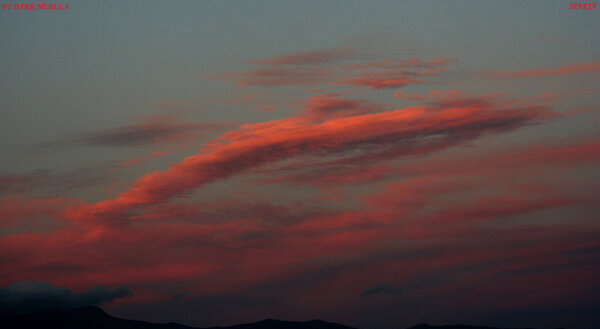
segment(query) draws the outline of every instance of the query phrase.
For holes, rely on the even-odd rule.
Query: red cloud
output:
[[[413,63],[411,65],[413,69],[411,70],[399,70],[395,69],[395,66],[386,63],[376,68],[381,68],[383,69],[372,71],[366,71],[359,74],[355,74],[345,78],[341,79],[338,83],[346,85],[353,85],[359,87],[368,87],[374,89],[382,89],[403,87],[410,84],[422,83],[421,77],[433,76],[445,71],[446,69],[442,67],[429,66],[425,64]]]
[[[354,74],[349,77],[342,78],[339,83],[349,85],[353,85],[359,87],[368,87],[374,89],[396,88],[415,83],[421,83],[421,77],[436,75],[446,70],[445,65],[456,60],[442,57],[437,57],[430,61],[424,61],[414,56],[413,58],[408,60],[398,59],[392,59],[376,62],[368,62],[364,64],[347,65],[344,69],[367,69],[375,71],[365,71],[358,74]]]
[[[320,95],[311,97],[308,101],[305,108],[305,112],[309,117],[327,119],[349,116],[360,115],[381,111],[381,106],[362,100],[354,100],[344,99],[334,94],[329,95]]]
[[[401,87],[411,83],[419,83],[421,77],[436,75],[446,70],[445,65],[457,60],[443,57],[436,57],[428,62],[416,57],[409,59],[391,59],[375,62],[370,62],[363,64],[355,64],[344,66],[335,66],[335,62],[345,59],[351,59],[358,56],[355,50],[347,49],[332,49],[330,50],[316,51],[285,55],[261,60],[251,60],[250,63],[259,64],[259,68],[247,71],[228,73],[217,76],[223,78],[235,78],[238,84],[245,86],[287,86],[325,84],[333,85],[338,84],[351,85],[376,89]],[[354,70],[375,70],[358,73]],[[324,64],[329,64],[326,68]]]
[[[532,145],[499,150],[480,136],[511,131],[560,116],[542,106],[555,100],[557,95],[548,93],[532,99],[508,101],[499,96],[469,97],[455,91],[413,95],[397,93],[397,97],[428,101],[426,106],[389,110],[366,100],[346,99],[337,94],[316,95],[307,101],[303,112],[291,118],[244,125],[203,146],[198,152],[163,171],[145,174],[115,198],[85,205],[60,199],[3,199],[0,203],[1,228],[7,229],[0,237],[2,285],[21,280],[48,281],[83,288],[103,284],[126,284],[136,293],[131,302],[172,300],[174,289],[188,291],[191,300],[222,294],[264,294],[279,291],[294,308],[304,303],[321,310],[334,302],[351,303],[365,288],[381,286],[382,281],[401,288],[401,294],[417,310],[419,300],[426,300],[428,309],[456,309],[455,299],[464,300],[463,306],[477,306],[481,300],[496,307],[533,307],[545,304],[539,300],[553,298],[560,305],[595,298],[600,243],[597,238],[595,182],[584,171],[600,162],[600,144],[597,139],[581,143]],[[317,52],[278,57],[257,62],[269,67],[239,76],[249,85],[307,84],[330,80],[330,71],[318,77],[319,65],[343,59],[343,54]],[[199,202],[172,199],[216,181],[249,172],[263,174],[293,184],[294,192],[270,194],[268,202],[253,195],[246,199],[230,198]],[[352,68],[376,70],[371,74],[353,76],[348,79],[374,78],[355,84],[377,89],[405,83],[388,77],[421,78],[443,68],[447,59],[433,59],[430,63],[414,59],[378,62]],[[95,143],[127,143],[130,136],[136,143],[178,139],[188,128],[157,121],[148,126],[131,125],[87,135]],[[343,200],[342,206],[311,196],[307,202],[284,200],[298,192],[300,183],[348,188],[360,196]],[[562,220],[560,212],[576,205],[585,207]],[[380,185],[360,186],[354,183],[372,182],[388,178],[383,189]],[[249,95],[232,103],[252,102],[256,96]],[[25,184],[18,179],[4,179],[11,184]],[[127,225],[115,225],[118,220],[127,220]],[[451,146],[469,145],[446,152]],[[584,174],[569,170],[576,165]],[[414,72],[393,72],[411,68]],[[432,307],[430,295],[437,296]],[[503,306],[494,299],[507,300]],[[44,222],[53,219],[49,228]]]
[[[579,275],[580,264],[591,264],[598,254],[597,227],[577,228],[575,222],[586,218],[570,217],[568,227],[534,226],[530,223],[514,223],[514,217],[574,204],[581,201],[568,193],[555,195],[551,188],[535,193],[524,193],[515,185],[490,182],[506,181],[513,174],[501,174],[492,180],[480,180],[480,176],[493,174],[507,163],[527,171],[539,161],[598,161],[598,143],[583,143],[579,145],[541,148],[537,151],[551,157],[541,157],[535,152],[518,150],[483,163],[468,158],[455,161],[462,171],[446,171],[443,167],[419,167],[420,176],[391,183],[368,200],[367,206],[345,211],[300,212],[306,205],[279,207],[262,205],[248,206],[236,200],[220,200],[219,205],[201,204],[157,204],[132,226],[115,226],[97,222],[83,230],[79,227],[67,227],[53,232],[31,233],[0,237],[0,248],[11,251],[3,259],[4,283],[19,280],[50,280],[83,288],[98,284],[127,284],[136,293],[130,302],[170,299],[172,295],[162,290],[161,283],[189,284],[188,292],[194,297],[226,292],[238,292],[275,283],[294,301],[304,298],[293,294],[298,277],[309,284],[308,301],[323,296],[317,292],[321,283],[344,290],[357,287],[349,293],[357,295],[376,280],[405,287],[402,294],[410,296],[440,294],[458,288],[468,299],[475,288],[496,296],[504,294],[491,286],[470,286],[489,277],[510,283],[511,293],[528,295],[529,287],[546,288],[555,277],[544,272],[560,273],[574,284],[559,293],[565,298],[580,298],[589,287],[590,278]],[[277,126],[272,122],[234,135],[229,143],[256,138],[249,135]],[[438,283],[426,278],[433,273],[451,273],[455,271],[462,273]],[[486,197],[470,193],[479,189],[489,189],[490,185],[507,188]],[[521,305],[537,305],[537,299],[526,299]],[[600,268],[588,265],[587,271],[597,275]],[[324,268],[333,271],[330,278],[320,273]],[[512,225],[505,225],[507,218],[512,218]],[[461,195],[461,202],[455,202],[456,195]],[[584,279],[586,283],[576,284],[577,279]],[[197,280],[212,283],[198,285]],[[481,170],[472,170],[467,163]],[[363,114],[352,118],[364,119]]]
[[[6,196],[0,200],[0,227],[14,226],[20,224],[24,224],[22,220],[27,219],[31,227],[33,223],[40,223],[40,218],[47,217],[57,219],[62,218],[62,212],[67,204],[67,200],[60,198],[38,198],[36,199],[20,198],[13,196]]]
[[[366,72],[366,73],[345,79],[339,82],[340,84],[353,85],[359,87],[369,87],[373,89],[379,89],[403,87],[409,84],[420,83],[420,79],[416,78],[414,74],[410,73],[396,72]]]
[[[431,151],[474,138],[485,132],[500,132],[539,122],[553,116],[552,112],[542,108],[525,108],[517,110],[498,109],[482,104],[471,104],[430,111],[423,107],[415,107],[398,110],[336,118],[319,123],[308,121],[301,116],[263,123],[243,125],[239,130],[228,133],[200,150],[198,154],[189,157],[165,171],[147,174],[133,183],[131,188],[120,194],[117,198],[100,202],[81,209],[73,209],[75,216],[99,214],[114,216],[138,206],[163,202],[170,198],[208,183],[264,165],[304,155],[317,154],[328,154],[342,156],[347,153],[352,155],[347,161],[370,161],[418,152],[419,147]]]

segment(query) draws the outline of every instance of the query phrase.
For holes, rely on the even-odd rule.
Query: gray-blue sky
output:
[[[11,253],[0,253],[1,286],[27,280],[72,288],[75,294],[99,286],[127,286],[135,295],[107,307],[115,314],[159,321],[179,321],[198,326],[223,325],[275,316],[301,320],[318,317],[362,327],[395,328],[422,322],[475,322],[512,326],[570,326],[593,327],[600,302],[597,297],[598,219],[599,146],[598,130],[600,51],[598,10],[569,10],[567,1],[73,1],[67,10],[0,10],[0,245]],[[201,310],[205,305],[222,305],[221,312]],[[556,314],[555,318],[541,319],[543,312]]]

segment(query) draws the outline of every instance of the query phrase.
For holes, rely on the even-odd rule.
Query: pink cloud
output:
[[[596,167],[600,161],[600,144],[596,138],[568,143],[549,140],[543,143],[499,147],[480,138],[513,131],[563,117],[545,107],[561,99],[560,94],[548,93],[517,100],[498,94],[474,97],[460,91],[433,91],[419,96],[397,92],[395,97],[425,101],[425,105],[392,110],[367,100],[346,98],[340,94],[322,92],[304,101],[302,112],[288,118],[243,125],[203,145],[196,153],[165,169],[145,174],[114,198],[92,203],[61,199],[21,199],[11,196],[0,200],[1,227],[23,229],[0,236],[0,268],[2,285],[21,280],[50,281],[83,289],[101,284],[127,284],[136,294],[128,303],[172,301],[175,290],[186,289],[192,301],[216,295],[281,292],[295,306],[304,303],[320,311],[343,303],[345,313],[356,299],[365,304],[383,296],[360,293],[382,284],[418,305],[420,299],[454,312],[457,297],[473,308],[482,300],[498,309],[544,305],[543,298],[554,298],[558,306],[593,297],[600,268],[594,262],[598,255],[600,227],[594,223],[598,203],[592,178],[583,185],[573,173]],[[292,77],[293,72],[312,72],[346,57],[341,53],[313,52],[272,58],[254,63],[267,66],[268,71],[253,71],[237,76],[251,85],[309,84],[329,80],[328,73],[314,81],[312,75]],[[158,118],[90,134],[90,144],[125,143],[130,136],[140,144],[184,139],[196,128]],[[347,79],[374,78],[354,85],[378,89],[404,83],[384,79],[404,75],[418,79],[438,72],[449,60],[437,57],[428,62],[416,58],[369,63],[348,69],[373,69],[373,75],[352,75]],[[243,194],[225,185],[227,198],[219,198],[219,191],[208,184],[236,177],[243,180]],[[268,180],[277,190],[264,199],[250,178]],[[201,188],[207,189],[216,200],[182,198]],[[230,104],[254,103],[259,96],[248,93],[240,98],[229,98]],[[328,187],[342,190],[339,203],[321,195]],[[169,151],[150,153],[132,162],[164,155]],[[564,220],[560,212],[582,208]],[[297,193],[310,195],[304,200],[290,200]],[[30,226],[49,219],[53,225]],[[417,73],[397,73],[396,69],[410,69]],[[558,279],[565,286],[553,290]]]
[[[349,76],[342,77],[338,83],[360,87],[368,87],[374,89],[382,89],[403,87],[410,84],[422,83],[422,78],[437,75],[446,70],[445,65],[457,60],[441,57],[437,57],[428,62],[416,57],[407,60],[403,59],[391,59],[375,62],[369,62],[362,64],[356,64],[345,66],[344,70],[363,70],[359,73],[354,73]]]
[[[403,87],[410,84],[420,83],[422,81],[411,73],[395,72],[367,72],[360,75],[353,76],[342,80],[339,82],[340,84],[351,85],[358,87],[369,87],[373,89],[382,89]]]
[[[382,106],[363,100],[352,100],[341,98],[340,95],[332,94],[327,94],[310,97],[305,105],[304,111],[309,117],[317,119],[329,119],[348,116],[360,115],[377,112],[382,110]]]
[[[394,157],[402,154],[418,152],[420,148],[431,151],[475,138],[483,133],[502,132],[546,120],[555,115],[544,108],[525,108],[517,110],[501,109],[477,103],[468,104],[431,111],[424,107],[416,107],[330,119],[319,123],[308,121],[301,116],[263,123],[242,125],[240,129],[226,134],[200,150],[198,154],[187,158],[163,172],[150,173],[135,181],[130,189],[123,192],[116,198],[73,210],[76,217],[90,215],[113,216],[139,206],[163,202],[182,193],[199,187],[207,183],[232,176],[254,168],[303,155],[320,154],[342,155],[348,150],[362,150],[363,154],[353,156],[347,161],[362,161]],[[423,139],[425,135],[433,138]]]
[[[393,59],[342,66],[335,64],[343,60],[354,60],[360,56],[359,51],[352,49],[330,49],[326,50],[299,53],[279,56],[261,60],[253,60],[249,63],[260,65],[258,68],[246,71],[234,72],[218,75],[221,78],[234,78],[239,85],[246,86],[285,86],[308,85],[351,85],[376,89],[393,88],[404,86],[413,83],[420,83],[422,77],[438,75],[446,70],[446,65],[457,60],[444,57],[436,57],[428,61],[415,57],[408,59]]]
[[[34,227],[34,223],[40,223],[40,218],[46,217],[56,219],[61,219],[63,210],[68,204],[67,200],[58,197],[50,198],[31,198],[11,196],[6,196],[0,200],[0,227],[11,227],[26,224],[22,221],[28,220],[29,227]]]

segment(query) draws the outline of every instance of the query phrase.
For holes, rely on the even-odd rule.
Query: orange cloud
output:
[[[327,154],[345,157],[351,162],[393,158],[400,155],[429,152],[475,138],[484,133],[501,132],[536,123],[554,116],[552,112],[544,108],[500,109],[481,103],[468,103],[429,111],[426,107],[416,107],[336,118],[315,123],[302,116],[256,124],[245,124],[240,129],[226,134],[201,149],[197,155],[188,157],[165,171],[150,173],[133,182],[132,187],[115,198],[87,206],[81,209],[72,209],[76,217],[89,215],[116,216],[138,206],[163,202],[170,198],[199,187],[207,183],[232,176],[250,169],[303,155],[318,154]]]

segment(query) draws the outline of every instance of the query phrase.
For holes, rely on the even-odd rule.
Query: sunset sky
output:
[[[365,329],[399,329],[423,322],[438,324],[464,323],[511,327],[591,329],[600,327],[600,10],[569,10],[570,1],[314,1],[71,1],[68,10],[0,10],[0,314],[95,304],[117,317],[209,327],[276,318],[286,320],[323,319]]]

